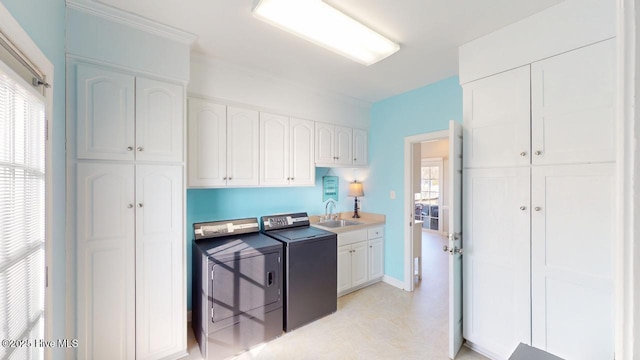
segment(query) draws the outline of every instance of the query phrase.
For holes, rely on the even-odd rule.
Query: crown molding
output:
[[[151,34],[186,44],[190,46],[195,42],[198,36],[189,32],[166,25],[143,17],[138,15],[121,10],[93,0],[66,0],[67,8],[73,9],[93,15],[101,17],[105,19],[138,29]]]

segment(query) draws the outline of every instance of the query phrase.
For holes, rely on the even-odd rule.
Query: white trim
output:
[[[434,132],[427,133],[409,136],[404,138],[404,209],[403,213],[405,219],[403,227],[404,231],[404,289],[410,291],[414,291],[413,274],[414,261],[412,261],[413,257],[412,234],[412,226],[408,225],[413,221],[414,213],[413,209],[412,178],[411,174],[412,162],[412,144],[430,140],[449,139],[449,130],[443,130]]]
[[[6,8],[0,2],[0,29],[5,35],[45,76],[51,87],[45,89],[44,95],[45,99],[45,116],[47,123],[47,140],[45,146],[45,265],[48,269],[48,285],[45,289],[44,333],[45,339],[53,339],[53,289],[55,285],[53,274],[58,270],[53,267],[53,228],[52,224],[53,204],[52,150],[53,110],[54,66],[38,47]],[[45,348],[44,353],[45,359],[52,359],[52,348]],[[54,119],[61,122],[61,119]]]
[[[475,344],[466,340],[463,345],[464,346],[479,354],[484,356],[490,359],[498,360],[502,360],[503,358],[487,350],[482,347]]]
[[[197,40],[198,36],[189,32],[164,24],[154,21],[132,13],[91,0],[67,0],[66,3],[68,8],[80,11],[101,17],[108,20],[141,30],[145,32],[183,43],[190,46]]]
[[[432,230],[429,223],[427,229],[423,228],[422,230],[426,230],[429,232],[437,234],[442,234],[443,224],[443,200],[444,192],[443,188],[444,182],[444,157],[435,157],[431,158],[421,158],[421,167],[430,166],[437,166],[439,170],[439,185],[438,212],[438,230]],[[431,218],[431,211],[429,211],[429,218]]]
[[[66,60],[67,64],[71,63],[76,64],[80,62],[90,64],[96,65],[118,71],[138,76],[142,76],[149,79],[154,79],[162,81],[169,82],[181,85],[186,88],[188,84],[188,80],[176,77],[161,75],[155,73],[137,69],[137,68],[112,63],[88,57],[66,53]],[[70,66],[67,66],[67,70],[69,70]]]
[[[402,290],[406,290],[404,287],[404,283],[401,281],[397,279],[387,275],[384,275],[381,281],[397,288]]]
[[[617,86],[619,90],[617,94],[617,156],[616,160],[617,170],[617,227],[618,231],[614,245],[615,281],[615,359],[637,359],[640,351],[636,331],[639,325],[638,312],[635,308],[638,304],[638,278],[634,275],[638,267],[638,247],[634,244],[639,224],[637,211],[639,204],[637,187],[640,167],[637,155],[640,134],[635,109],[638,104],[637,94],[639,82],[636,78],[637,55],[636,40],[637,33],[636,24],[638,15],[636,7],[637,0],[617,0],[616,4],[617,16]]]

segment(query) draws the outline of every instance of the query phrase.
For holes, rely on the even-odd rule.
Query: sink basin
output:
[[[319,222],[318,225],[319,225],[330,228],[337,228],[356,225],[362,224],[360,222],[348,220],[328,220],[330,221]]]

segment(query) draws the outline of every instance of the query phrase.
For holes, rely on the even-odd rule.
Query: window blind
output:
[[[0,339],[16,340],[25,339],[35,340],[44,338],[44,256],[45,222],[45,109],[44,99],[31,85],[27,84],[2,62],[0,62]],[[0,347],[0,359],[43,359],[43,348],[35,346],[23,346],[21,347]]]

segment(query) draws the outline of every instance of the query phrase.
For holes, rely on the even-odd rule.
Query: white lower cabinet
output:
[[[384,259],[383,247],[384,247],[382,227],[376,227],[374,231],[365,229],[352,231],[338,234],[338,297],[381,280],[384,273],[383,263]]]
[[[78,338],[79,342],[78,358],[95,359],[155,359],[179,354],[186,348],[185,339],[184,264],[183,227],[183,167],[179,165],[143,165],[84,162],[77,165],[78,196],[77,201],[77,269]]]

